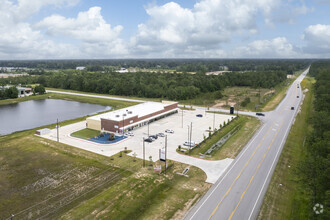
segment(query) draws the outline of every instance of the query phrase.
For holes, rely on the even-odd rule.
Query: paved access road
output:
[[[115,100],[125,101],[132,102],[136,102],[141,103],[146,101],[143,100],[134,99],[124,98],[116,97],[104,95],[94,95],[82,93],[70,92],[61,91],[53,90],[46,90],[47,93],[55,93],[71,95],[84,96],[88,97],[99,98]]]
[[[266,115],[263,120],[265,122],[259,130],[236,158],[227,170],[212,187],[208,192],[188,213],[184,218],[189,220],[214,219],[235,219],[239,220],[248,219],[256,219],[264,196],[269,183],[291,126],[293,123],[302,99],[301,86],[297,87],[310,69],[308,67],[296,80],[290,87],[285,98],[274,111],[265,113]],[[294,106],[294,110],[290,109]]]

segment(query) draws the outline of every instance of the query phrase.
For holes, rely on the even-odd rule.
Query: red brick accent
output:
[[[174,109],[177,108],[177,103],[174,103],[174,104],[164,107],[164,109],[145,116],[139,118],[136,116],[128,118],[124,118],[124,125],[125,127],[129,125],[143,120],[160,114]],[[121,127],[123,127],[123,120],[119,121],[115,121],[101,118],[101,129],[104,128],[104,130],[114,132],[118,131],[119,133]],[[117,124],[118,128],[113,127]],[[132,121],[132,123],[129,122]]]

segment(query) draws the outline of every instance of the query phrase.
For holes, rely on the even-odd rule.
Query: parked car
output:
[[[256,115],[259,116],[265,116],[265,114],[263,113],[257,112]]]
[[[150,135],[149,138],[151,138],[155,140],[159,137],[156,135]]]
[[[168,133],[174,133],[174,131],[170,129],[166,129],[165,132]]]
[[[291,110],[294,110],[294,107],[291,107]]]
[[[127,136],[134,136],[133,132],[128,132],[124,134]]]
[[[185,141],[183,145],[186,146],[195,146],[196,145],[195,142],[191,141],[192,142],[187,141],[186,142]]]
[[[203,115],[201,114],[197,114],[196,117],[203,117]]]
[[[157,135],[160,137],[165,137],[165,134],[163,133],[158,133]]]
[[[299,96],[296,97],[299,98]]]
[[[146,142],[147,142],[151,143],[153,140],[151,138],[147,138],[143,140]]]

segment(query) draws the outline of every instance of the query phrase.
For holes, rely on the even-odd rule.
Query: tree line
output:
[[[6,60],[0,61],[0,67],[26,67],[34,70],[28,70],[34,72],[36,71],[53,70],[76,69],[77,66],[85,66],[87,71],[103,71],[107,69],[107,67],[114,67],[118,68],[122,67],[127,68],[131,67],[136,68],[149,69],[151,68],[157,70],[169,69],[181,72],[206,72],[224,70],[224,67],[228,67],[228,70],[233,71],[262,71],[266,70],[285,71],[289,73],[305,68],[313,60],[298,60],[290,59],[286,60],[280,59],[269,59],[265,60],[257,59],[108,59],[104,60],[37,60],[33,61],[27,60],[19,60],[15,61],[11,60],[7,61]]]
[[[10,82],[16,84],[29,84],[38,83],[48,87],[75,90],[79,91],[99,93],[126,96],[133,96],[151,98],[161,98],[173,100],[185,100],[193,98],[201,94],[209,93],[213,93],[217,98],[221,98],[221,90],[227,87],[236,86],[248,86],[256,88],[270,88],[274,87],[285,80],[287,75],[286,71],[262,71],[240,72],[229,72],[222,75],[206,75],[203,73],[192,74],[184,73],[150,73],[142,72],[121,74],[113,72],[109,73],[80,71],[72,70],[49,72],[45,74],[4,79],[0,80],[0,84],[5,84]]]
[[[19,90],[15,87],[17,86],[12,86],[8,88],[6,88],[2,86],[0,86],[0,100],[7,99],[11,99],[18,98],[18,96]],[[45,92],[45,87],[42,85],[38,85],[32,88],[33,92],[33,95],[38,94],[44,94]]]
[[[302,165],[304,180],[308,187],[310,192],[312,192],[312,200],[311,202],[313,206],[317,203],[321,203],[324,207],[323,214],[318,216],[318,219],[330,219],[330,154],[329,156],[330,148],[330,94],[330,62],[318,62],[311,65],[310,74],[315,77],[316,81],[314,88],[315,99],[313,104],[315,112],[311,121],[313,129],[307,140],[307,151],[306,158]],[[315,218],[315,213],[313,213],[313,214]]]
[[[14,86],[7,88],[1,87],[0,85],[0,100],[5,99],[17,98],[18,96],[18,92],[19,92],[17,88]]]

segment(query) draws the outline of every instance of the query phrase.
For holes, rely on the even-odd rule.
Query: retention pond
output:
[[[0,135],[4,135],[23,130],[30,129],[51,124],[56,123],[57,119],[60,121],[68,120],[94,114],[112,109],[110,107],[86,103],[62,100],[52,99],[45,99],[43,100],[34,100],[17,103],[8,105],[0,106]]]

